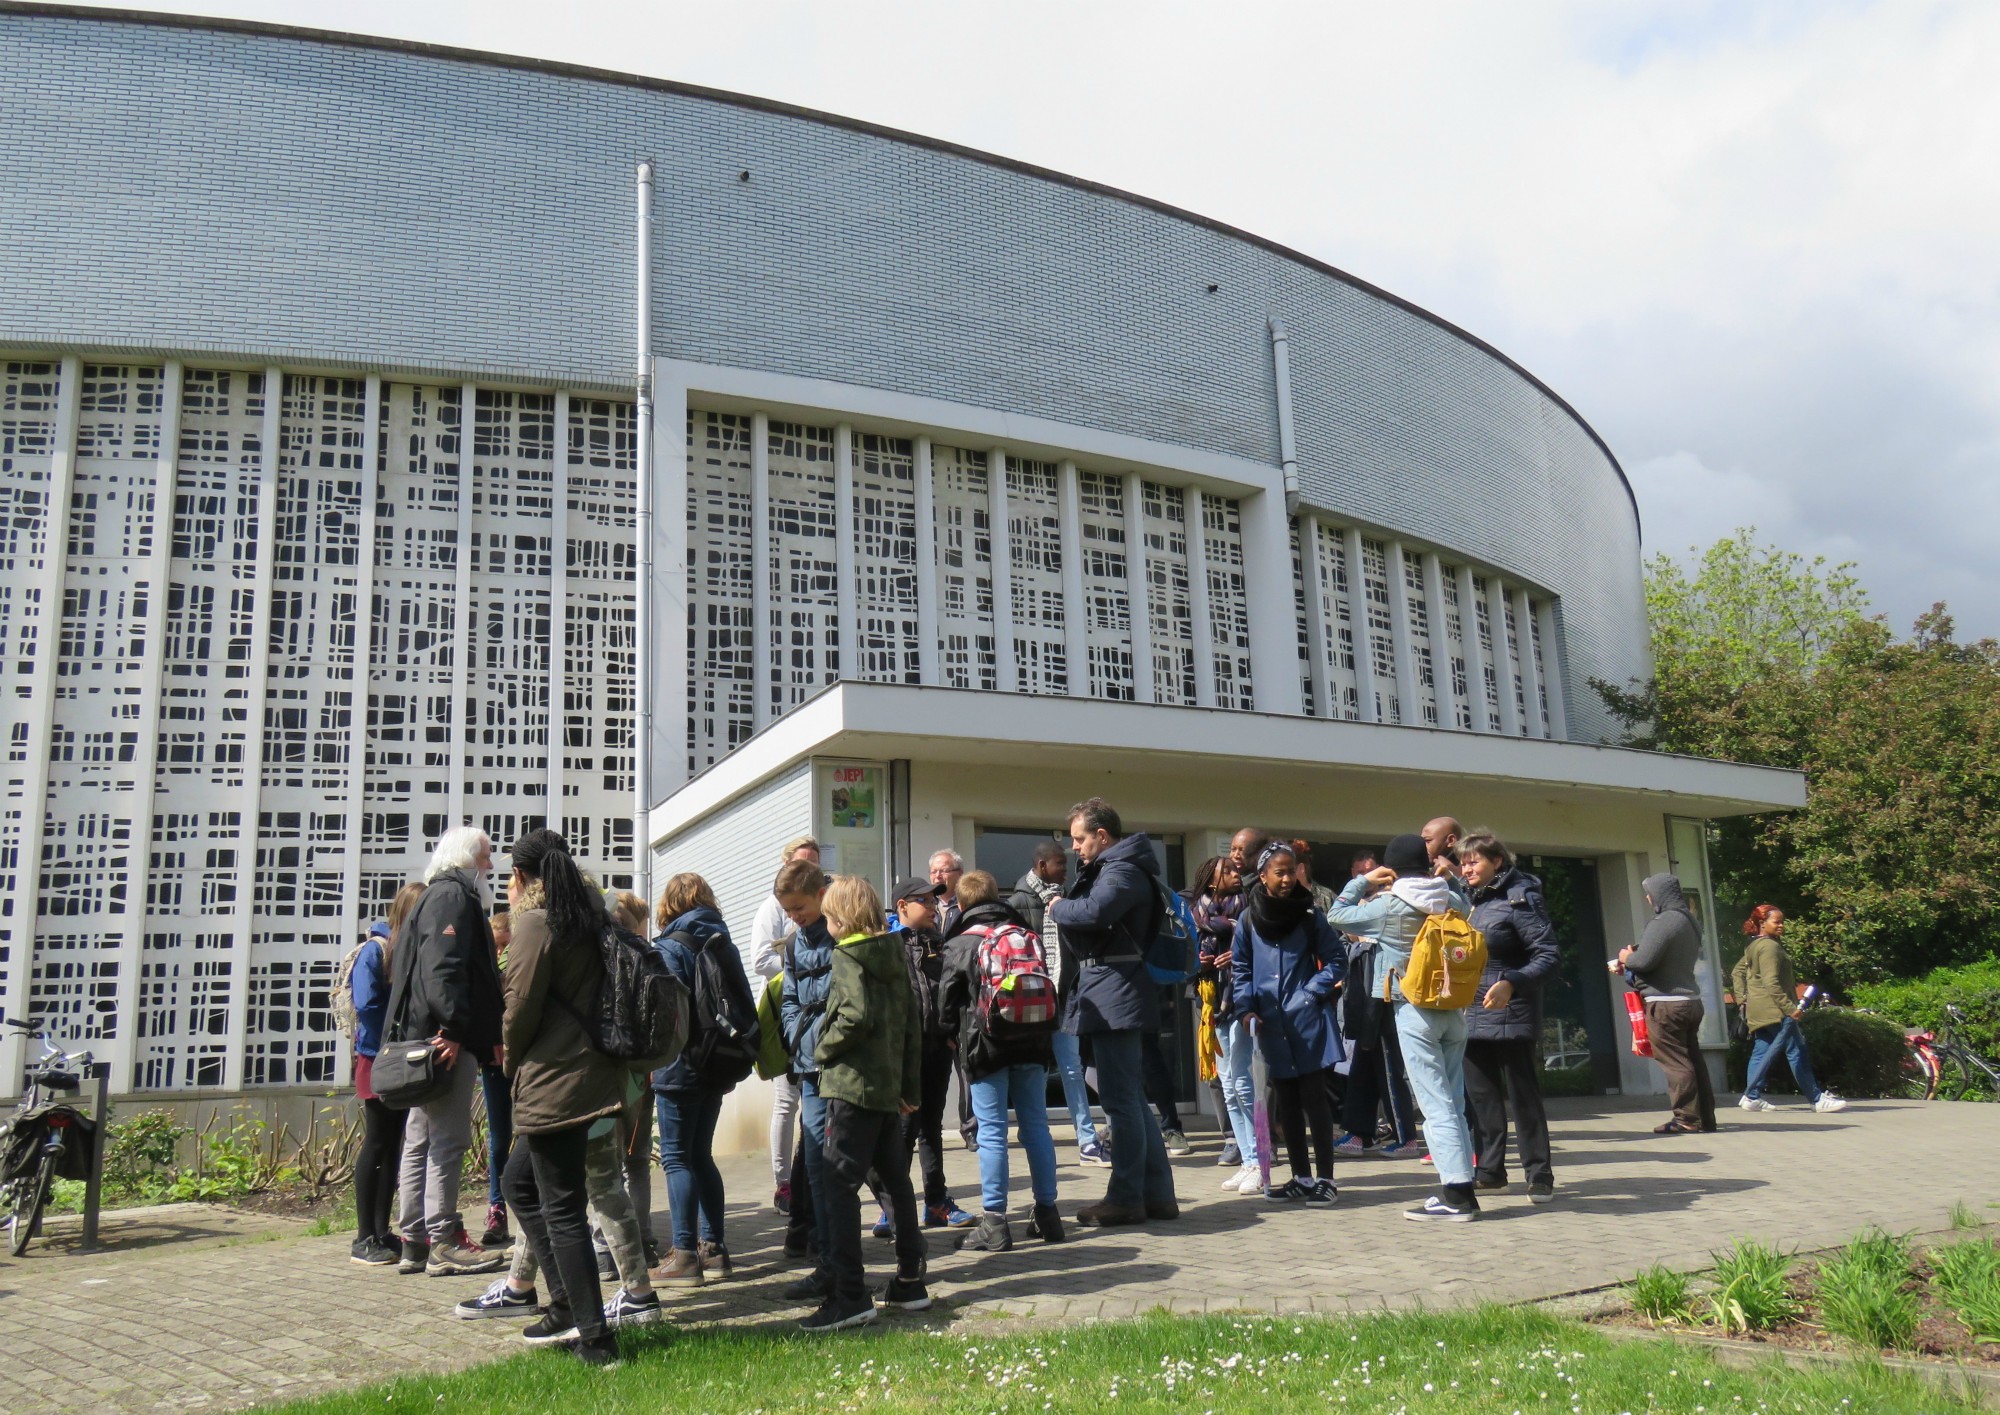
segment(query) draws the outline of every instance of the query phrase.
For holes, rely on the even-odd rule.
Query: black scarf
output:
[[[1248,910],[1253,928],[1268,941],[1275,941],[1289,935],[1303,923],[1315,904],[1309,888],[1295,883],[1292,892],[1282,897],[1272,896],[1258,880],[1250,885],[1247,892]]]

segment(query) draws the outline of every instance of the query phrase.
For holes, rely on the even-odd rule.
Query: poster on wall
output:
[[[871,880],[881,892],[887,889],[888,820],[887,769],[882,763],[815,761],[814,833],[822,843],[822,864],[829,872],[859,874]]]

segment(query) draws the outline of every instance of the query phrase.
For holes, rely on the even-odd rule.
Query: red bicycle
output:
[[[1906,1030],[1907,1053],[1905,1058],[1906,1096],[1923,1099],[1978,1100],[2000,1095],[2000,1070],[1961,1041],[1959,1033],[1965,1021],[1964,1013],[1955,1005],[1945,1004],[1945,1021],[1937,1030],[1913,1029]]]

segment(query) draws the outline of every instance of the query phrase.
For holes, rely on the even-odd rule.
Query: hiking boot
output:
[[[785,1301],[822,1303],[830,1299],[831,1280],[820,1272],[816,1271],[785,1287],[780,1294]]]
[[[877,1310],[872,1299],[865,1297],[857,1299],[829,1298],[813,1313],[798,1324],[803,1331],[815,1334],[836,1331],[869,1324],[877,1319]]]
[[[729,1252],[725,1244],[702,1240],[697,1243],[696,1253],[705,1277],[710,1280],[728,1280],[733,1274],[733,1266]]]
[[[450,1242],[431,1245],[424,1271],[425,1275],[433,1277],[474,1275],[495,1272],[507,1266],[508,1255],[488,1252],[472,1244],[469,1235],[462,1228]]]
[[[1079,1146],[1078,1160],[1081,1165],[1095,1167],[1109,1167],[1111,1161],[1102,1143]]]
[[[480,1247],[491,1249],[511,1244],[511,1237],[507,1225],[507,1211],[504,1203],[491,1203],[488,1208],[486,1228],[480,1239]]]
[[[1001,1213],[987,1212],[978,1218],[976,1230],[964,1238],[959,1245],[960,1252],[1002,1252],[1011,1250],[1013,1244],[1010,1228],[1005,1215]]]
[[[884,1309],[913,1311],[928,1309],[933,1303],[923,1278],[909,1279],[899,1275],[891,1278],[878,1303]]]
[[[1060,1243],[1066,1241],[1067,1235],[1057,1208],[1054,1204],[1034,1206],[1029,1232],[1048,1243]]]
[[[789,1217],[792,1210],[792,1194],[790,1182],[780,1182],[773,1193],[772,1206],[776,1212]]]
[[[1146,1208],[1142,1206],[1129,1207],[1117,1205],[1104,1201],[1077,1211],[1073,1219],[1078,1226],[1087,1228],[1132,1225],[1143,1223],[1148,1216]]]
[[[942,1204],[926,1206],[923,1224],[924,1228],[961,1228],[970,1227],[978,1221],[976,1216],[962,1209],[953,1201],[948,1200]]]
[[[578,1341],[572,1349],[579,1360],[588,1366],[607,1371],[616,1369],[622,1365],[622,1355],[615,1336],[608,1332],[602,1336],[588,1341]]]
[[[1167,1153],[1174,1157],[1183,1157],[1192,1153],[1192,1146],[1185,1133],[1178,1128],[1168,1128],[1162,1130],[1162,1137]]]
[[[541,1317],[523,1330],[522,1336],[527,1345],[542,1346],[575,1342],[578,1338],[577,1328],[566,1312],[545,1311]]]
[[[1144,1206],[1144,1216],[1149,1221],[1172,1221],[1180,1218],[1181,1212],[1177,1200],[1167,1200],[1165,1201],[1148,1201]]]
[[[427,1241],[414,1239],[405,1239],[402,1245],[397,1270],[400,1274],[408,1275],[424,1272],[428,1264],[430,1245]]]
[[[654,1324],[661,1320],[662,1310],[658,1295],[651,1293],[639,1298],[621,1286],[603,1306],[604,1322],[608,1328]]]
[[[353,1240],[350,1249],[351,1262],[367,1266],[396,1266],[399,1257],[373,1236],[364,1236]]]
[[[1218,1167],[1231,1168],[1239,1168],[1241,1164],[1241,1154],[1240,1149],[1235,1140],[1232,1138],[1225,1141],[1218,1162]]]
[[[455,1317],[468,1320],[492,1317],[514,1317],[539,1314],[542,1310],[533,1288],[524,1293],[516,1291],[510,1287],[505,1276],[494,1280],[480,1296],[459,1302],[452,1311]]]
[[[1404,1218],[1419,1221],[1469,1222],[1479,1220],[1480,1214],[1476,1201],[1469,1199],[1456,1199],[1439,1194],[1435,1194],[1426,1199],[1423,1205],[1405,1211]]]
[[[691,1287],[703,1285],[705,1280],[702,1261],[697,1252],[675,1249],[669,1253],[665,1262],[649,1273],[649,1277],[659,1285],[673,1287]]]

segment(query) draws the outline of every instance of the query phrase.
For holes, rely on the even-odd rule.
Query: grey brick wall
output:
[[[1592,739],[1612,730],[1583,680],[1628,678],[1646,669],[1636,518],[1619,471],[1576,418],[1529,378],[1453,331],[1284,252],[1137,201],[889,135],[685,91],[430,53],[202,25],[0,10],[0,342],[133,347],[581,384],[623,382],[631,366],[632,168],[645,155],[659,163],[655,348],[666,355],[929,395],[1268,461],[1278,458],[1267,318],[1276,313],[1291,327],[1302,486],[1311,502],[1475,557],[1560,595],[1572,735]]]

